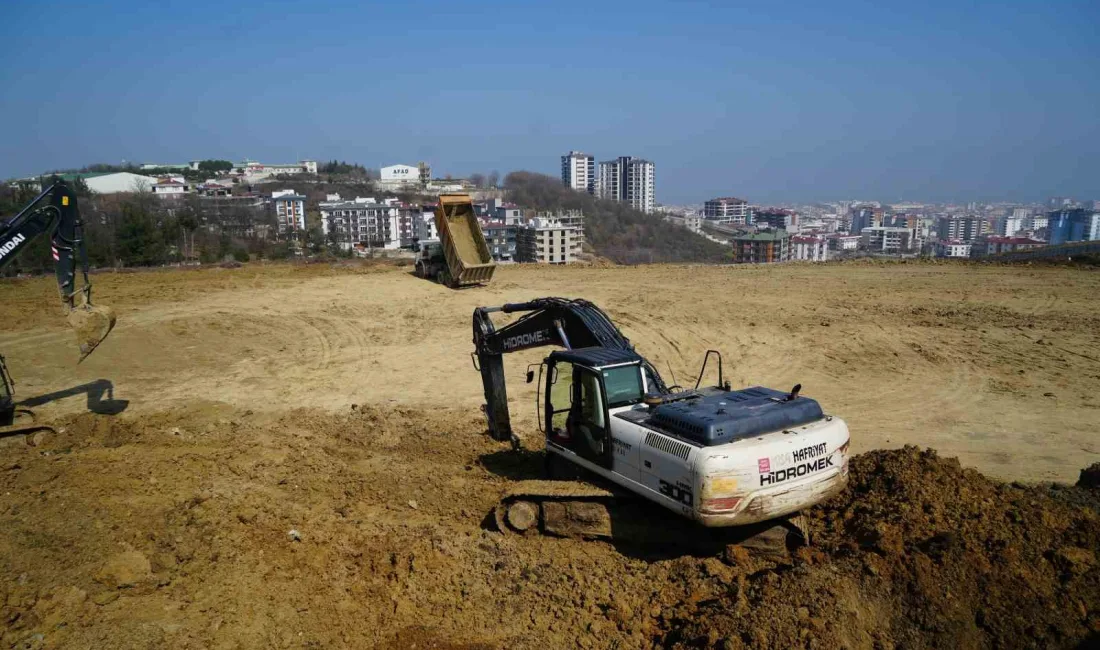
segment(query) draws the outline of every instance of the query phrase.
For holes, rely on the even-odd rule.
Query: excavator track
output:
[[[506,534],[527,536],[544,535],[576,539],[603,540],[635,547],[691,554],[719,554],[730,546],[740,546],[754,556],[772,559],[786,558],[792,549],[810,543],[805,517],[798,515],[752,525],[723,528],[706,528],[627,493],[608,489],[582,481],[530,480],[508,488],[492,513],[497,530]]]
[[[15,410],[16,419],[12,425],[0,427],[0,439],[5,439],[17,436],[25,436],[42,431],[56,432],[55,428],[51,426],[37,423],[33,411],[21,408]]]

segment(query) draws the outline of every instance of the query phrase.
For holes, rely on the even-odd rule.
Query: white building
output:
[[[652,212],[654,207],[655,167],[652,162],[628,156],[623,156],[611,161],[607,161],[599,163],[599,197],[629,203],[633,208],[646,212]]]
[[[954,241],[949,240],[947,241],[940,241],[935,244],[935,253],[937,257],[950,258],[970,258],[971,252],[972,244],[968,242]]]
[[[280,190],[272,193],[272,201],[275,213],[277,229],[280,235],[286,235],[304,232],[306,228],[305,211],[306,196],[297,195],[293,190]]]
[[[183,177],[159,178],[152,188],[152,193],[159,198],[172,199],[177,199],[182,198],[191,192],[191,187]]]
[[[703,215],[706,219],[721,223],[744,225],[752,223],[751,208],[746,200],[735,197],[720,197],[709,200],[704,203]]]
[[[702,233],[702,223],[703,219],[701,215],[695,214],[683,214],[677,215],[669,214],[664,218],[669,222],[675,225],[678,225],[698,234]]]
[[[574,262],[577,248],[574,241],[576,228],[535,218],[523,226],[516,227],[516,253],[515,258],[517,262],[525,262],[563,264]]]
[[[920,251],[920,240],[914,229],[898,227],[879,227],[864,227],[861,232],[861,247],[867,251],[879,253],[903,253]]]
[[[414,220],[414,236],[421,242],[429,240],[439,240],[439,235],[436,227],[434,211],[426,211],[421,214],[419,218]]]
[[[421,186],[421,167],[398,164],[380,168],[380,179],[377,184],[380,188],[388,190],[399,190],[416,188]]]
[[[158,181],[156,177],[140,175],[127,172],[119,172],[82,177],[89,190],[94,193],[105,194],[128,192],[144,192],[151,191]]]
[[[821,262],[827,261],[828,257],[828,248],[827,241],[824,237],[818,236],[793,236],[790,241],[791,251],[791,259],[804,261]]]
[[[577,191],[595,194],[597,181],[595,160],[593,156],[579,151],[571,151],[566,155],[561,157],[562,167],[562,181],[565,186]]]
[[[1029,220],[1027,216],[1018,216],[1014,214],[1011,216],[1006,216],[999,219],[997,225],[998,235],[1011,237],[1020,231],[1028,228]]]
[[[399,226],[399,216],[400,206],[391,198],[378,203],[372,198],[357,198],[351,201],[337,202],[326,202],[319,205],[323,233],[328,241],[335,240],[343,250],[380,248],[381,249],[398,249],[401,245],[401,232]]]
[[[240,169],[245,176],[254,179],[263,178],[283,174],[291,175],[304,174],[317,174],[318,166],[316,161],[305,160],[292,164],[266,164],[255,161],[246,160],[235,165],[234,169]],[[197,162],[193,163],[197,170]]]

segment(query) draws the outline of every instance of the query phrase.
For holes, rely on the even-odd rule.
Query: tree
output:
[[[233,163],[227,160],[213,159],[200,161],[198,165],[199,170],[205,172],[229,172],[233,167]]]
[[[599,254],[621,263],[678,262],[704,262],[727,263],[732,262],[731,249],[664,220],[660,215],[641,212],[623,203],[595,198],[586,193],[574,191],[563,186],[559,180],[545,175],[522,171],[510,173],[503,181],[509,200],[522,206],[539,210],[580,210],[585,215],[585,239]]]
[[[491,171],[486,179],[487,186],[491,188],[495,188],[499,187],[500,179],[500,173],[496,170]]]
[[[474,173],[469,176],[468,180],[477,188],[481,188],[485,187],[486,179],[485,175],[478,173]]]

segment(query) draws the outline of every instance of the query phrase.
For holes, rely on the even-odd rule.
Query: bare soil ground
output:
[[[921,264],[857,264],[763,268],[672,267],[590,268],[505,267],[487,288],[452,292],[389,266],[249,265],[240,268],[97,275],[95,297],[120,315],[116,331],[82,364],[57,308],[52,279],[0,282],[0,349],[8,359],[21,397],[60,431],[0,441],[0,638],[10,647],[375,647],[388,648],[1085,647],[1100,640],[1100,499],[1096,491],[1071,486],[1082,468],[1100,459],[1100,273],[1083,269]],[[547,295],[583,296],[604,307],[666,378],[692,384],[704,349],[722,349],[734,385],[804,386],[803,391],[849,422],[856,453],[849,491],[810,513],[816,545],[777,565],[730,550],[694,557],[676,549],[501,535],[485,526],[484,517],[510,482],[539,474],[537,454],[511,452],[482,436],[480,381],[469,360],[472,308]],[[532,389],[521,380],[534,351],[508,359],[515,422],[529,448],[538,449]]]

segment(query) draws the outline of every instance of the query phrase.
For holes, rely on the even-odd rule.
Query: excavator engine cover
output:
[[[805,397],[791,398],[788,393],[759,386],[736,391],[726,391],[718,389],[705,389],[696,397],[661,404],[650,411],[649,422],[678,436],[705,446],[711,446],[798,426],[819,420],[824,416],[818,401]]]

